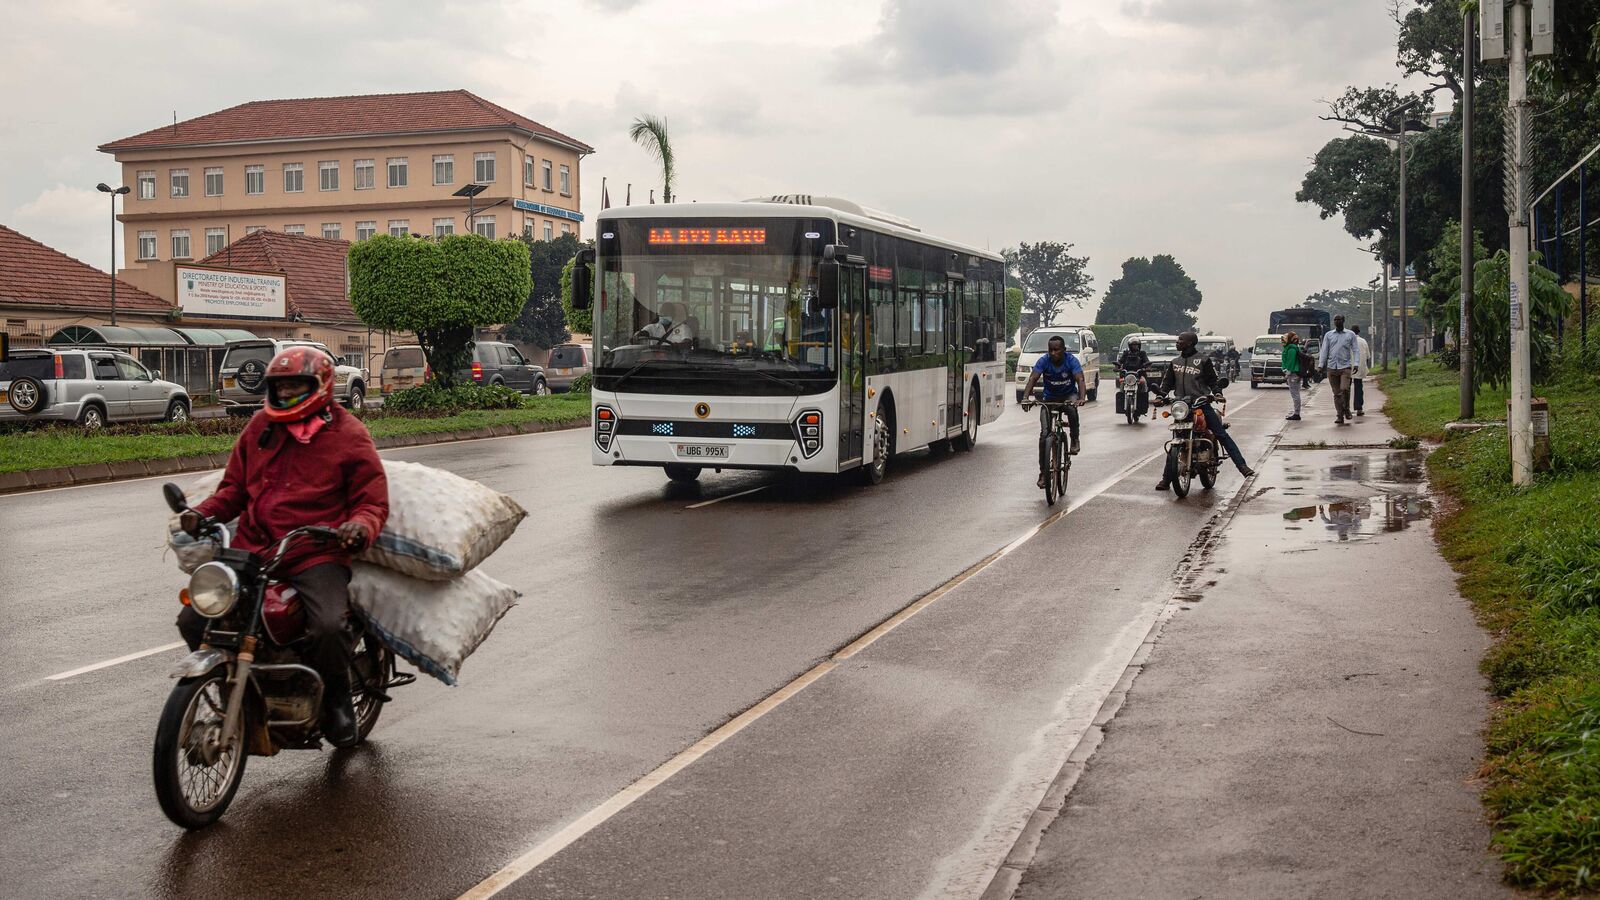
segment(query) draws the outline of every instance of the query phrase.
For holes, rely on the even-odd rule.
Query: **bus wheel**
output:
[[[892,409],[881,409],[873,418],[872,440],[874,452],[873,461],[862,469],[864,481],[871,486],[881,483],[885,476],[894,444]]]
[[[675,464],[665,465],[665,472],[668,478],[674,482],[685,483],[697,481],[702,469],[698,466]]]
[[[977,388],[973,387],[969,390],[964,418],[964,425],[963,432],[952,441],[952,446],[959,450],[970,451],[974,448],[977,442],[978,428],[980,424],[981,406]]]

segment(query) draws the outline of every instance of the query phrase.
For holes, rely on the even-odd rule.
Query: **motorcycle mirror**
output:
[[[1226,388],[1230,383],[1230,379],[1223,377],[1218,379],[1217,380],[1217,388],[1219,391]]]
[[[164,483],[162,489],[164,498],[170,509],[175,513],[181,513],[189,509],[184,493],[175,483]]]

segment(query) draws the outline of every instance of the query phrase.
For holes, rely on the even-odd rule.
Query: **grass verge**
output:
[[[196,420],[179,426],[167,423],[117,426],[93,432],[71,427],[52,427],[0,433],[0,473],[77,465],[159,459],[228,452],[247,419]],[[524,406],[517,409],[471,410],[444,416],[406,416],[386,414],[380,409],[364,412],[361,417],[375,438],[409,434],[440,434],[489,426],[538,422],[557,422],[587,418],[590,402],[589,394],[562,394],[527,398]]]
[[[1535,390],[1550,401],[1553,470],[1522,491],[1510,486],[1507,438],[1503,428],[1487,429],[1450,440],[1429,457],[1432,484],[1452,499],[1449,513],[1435,521],[1435,531],[1444,555],[1459,574],[1458,585],[1496,641],[1482,665],[1497,701],[1486,737],[1484,801],[1495,827],[1494,847],[1506,865],[1506,878],[1517,885],[1561,893],[1591,892],[1600,887],[1600,385],[1596,381],[1600,352],[1587,359],[1564,359],[1556,380]],[[1437,441],[1457,410],[1458,379],[1428,359],[1414,363],[1407,381],[1385,377],[1386,411],[1399,431]],[[1504,415],[1504,391],[1478,395],[1480,412]]]

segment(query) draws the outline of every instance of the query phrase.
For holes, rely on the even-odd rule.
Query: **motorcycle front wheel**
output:
[[[192,831],[215,823],[228,808],[242,780],[247,758],[242,739],[224,743],[222,733],[228,687],[225,670],[220,668],[204,675],[180,680],[171,693],[159,718],[153,751],[153,777],[158,802],[165,815],[176,824]]]
[[[1192,476],[1187,455],[1180,446],[1175,445],[1169,451],[1169,469],[1175,469],[1176,473],[1171,483],[1171,487],[1176,497],[1181,499],[1186,497],[1190,489]]]

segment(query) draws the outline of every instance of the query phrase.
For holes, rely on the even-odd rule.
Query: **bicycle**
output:
[[[1028,400],[1023,403],[1023,410],[1030,410],[1034,406],[1042,406],[1049,410],[1052,418],[1052,424],[1045,438],[1046,444],[1045,453],[1046,467],[1044,488],[1048,505],[1053,505],[1058,498],[1064,497],[1071,467],[1070,445],[1064,411],[1073,400],[1057,402]]]

